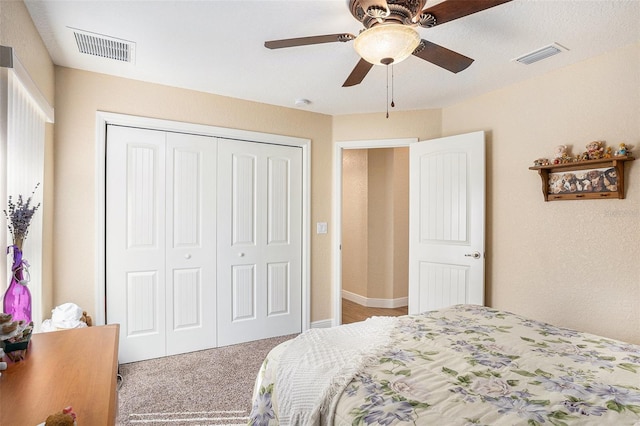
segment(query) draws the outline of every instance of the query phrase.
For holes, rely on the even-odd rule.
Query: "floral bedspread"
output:
[[[375,361],[362,366],[338,396],[335,413],[325,423],[339,425],[590,425],[640,426],[640,346],[553,326],[506,312],[474,305],[459,305],[418,315],[399,317],[391,334],[393,344],[375,353]],[[278,425],[278,398],[274,374],[280,353],[286,350],[286,342],[273,350],[265,360],[256,382],[250,425]]]

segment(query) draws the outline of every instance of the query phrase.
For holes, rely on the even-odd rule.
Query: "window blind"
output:
[[[28,236],[23,246],[24,257],[29,262],[31,279],[29,286],[32,296],[32,318],[37,327],[42,323],[42,315],[43,213],[47,207],[42,202],[45,185],[44,172],[45,122],[53,122],[53,111],[11,49],[0,45],[0,93],[2,101],[0,109],[0,173],[0,202],[3,210],[7,208],[6,204],[8,196],[12,196],[15,201],[20,194],[25,201],[39,184],[32,198],[32,205],[42,204],[30,223]],[[9,282],[9,274],[12,260],[8,255],[5,262],[0,262],[2,267],[0,286],[3,294]],[[5,230],[0,238],[1,248],[11,244],[11,236],[8,231],[5,217],[3,213],[1,219]]]

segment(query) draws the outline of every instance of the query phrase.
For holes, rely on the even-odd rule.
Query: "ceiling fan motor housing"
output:
[[[422,25],[423,18],[420,16],[425,4],[425,0],[349,0],[349,8],[353,16],[367,29],[378,24],[387,23],[393,23],[405,25]],[[381,11],[387,11],[387,16],[382,16]],[[430,26],[435,25],[435,20]]]

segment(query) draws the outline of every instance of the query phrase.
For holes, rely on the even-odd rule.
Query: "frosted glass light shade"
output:
[[[375,65],[387,65],[390,63],[397,63],[407,58],[417,47],[421,40],[419,34],[412,28],[408,26],[397,24],[388,24],[386,25],[377,25],[364,31],[358,35],[354,42],[354,47],[357,53],[365,60]],[[389,58],[393,60],[382,61]]]

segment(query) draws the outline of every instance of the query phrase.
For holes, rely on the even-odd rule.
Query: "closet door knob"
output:
[[[245,254],[241,252],[237,255],[240,257],[244,257]]]
[[[192,257],[191,254],[186,254],[185,253],[184,258],[188,260],[189,259]]]

